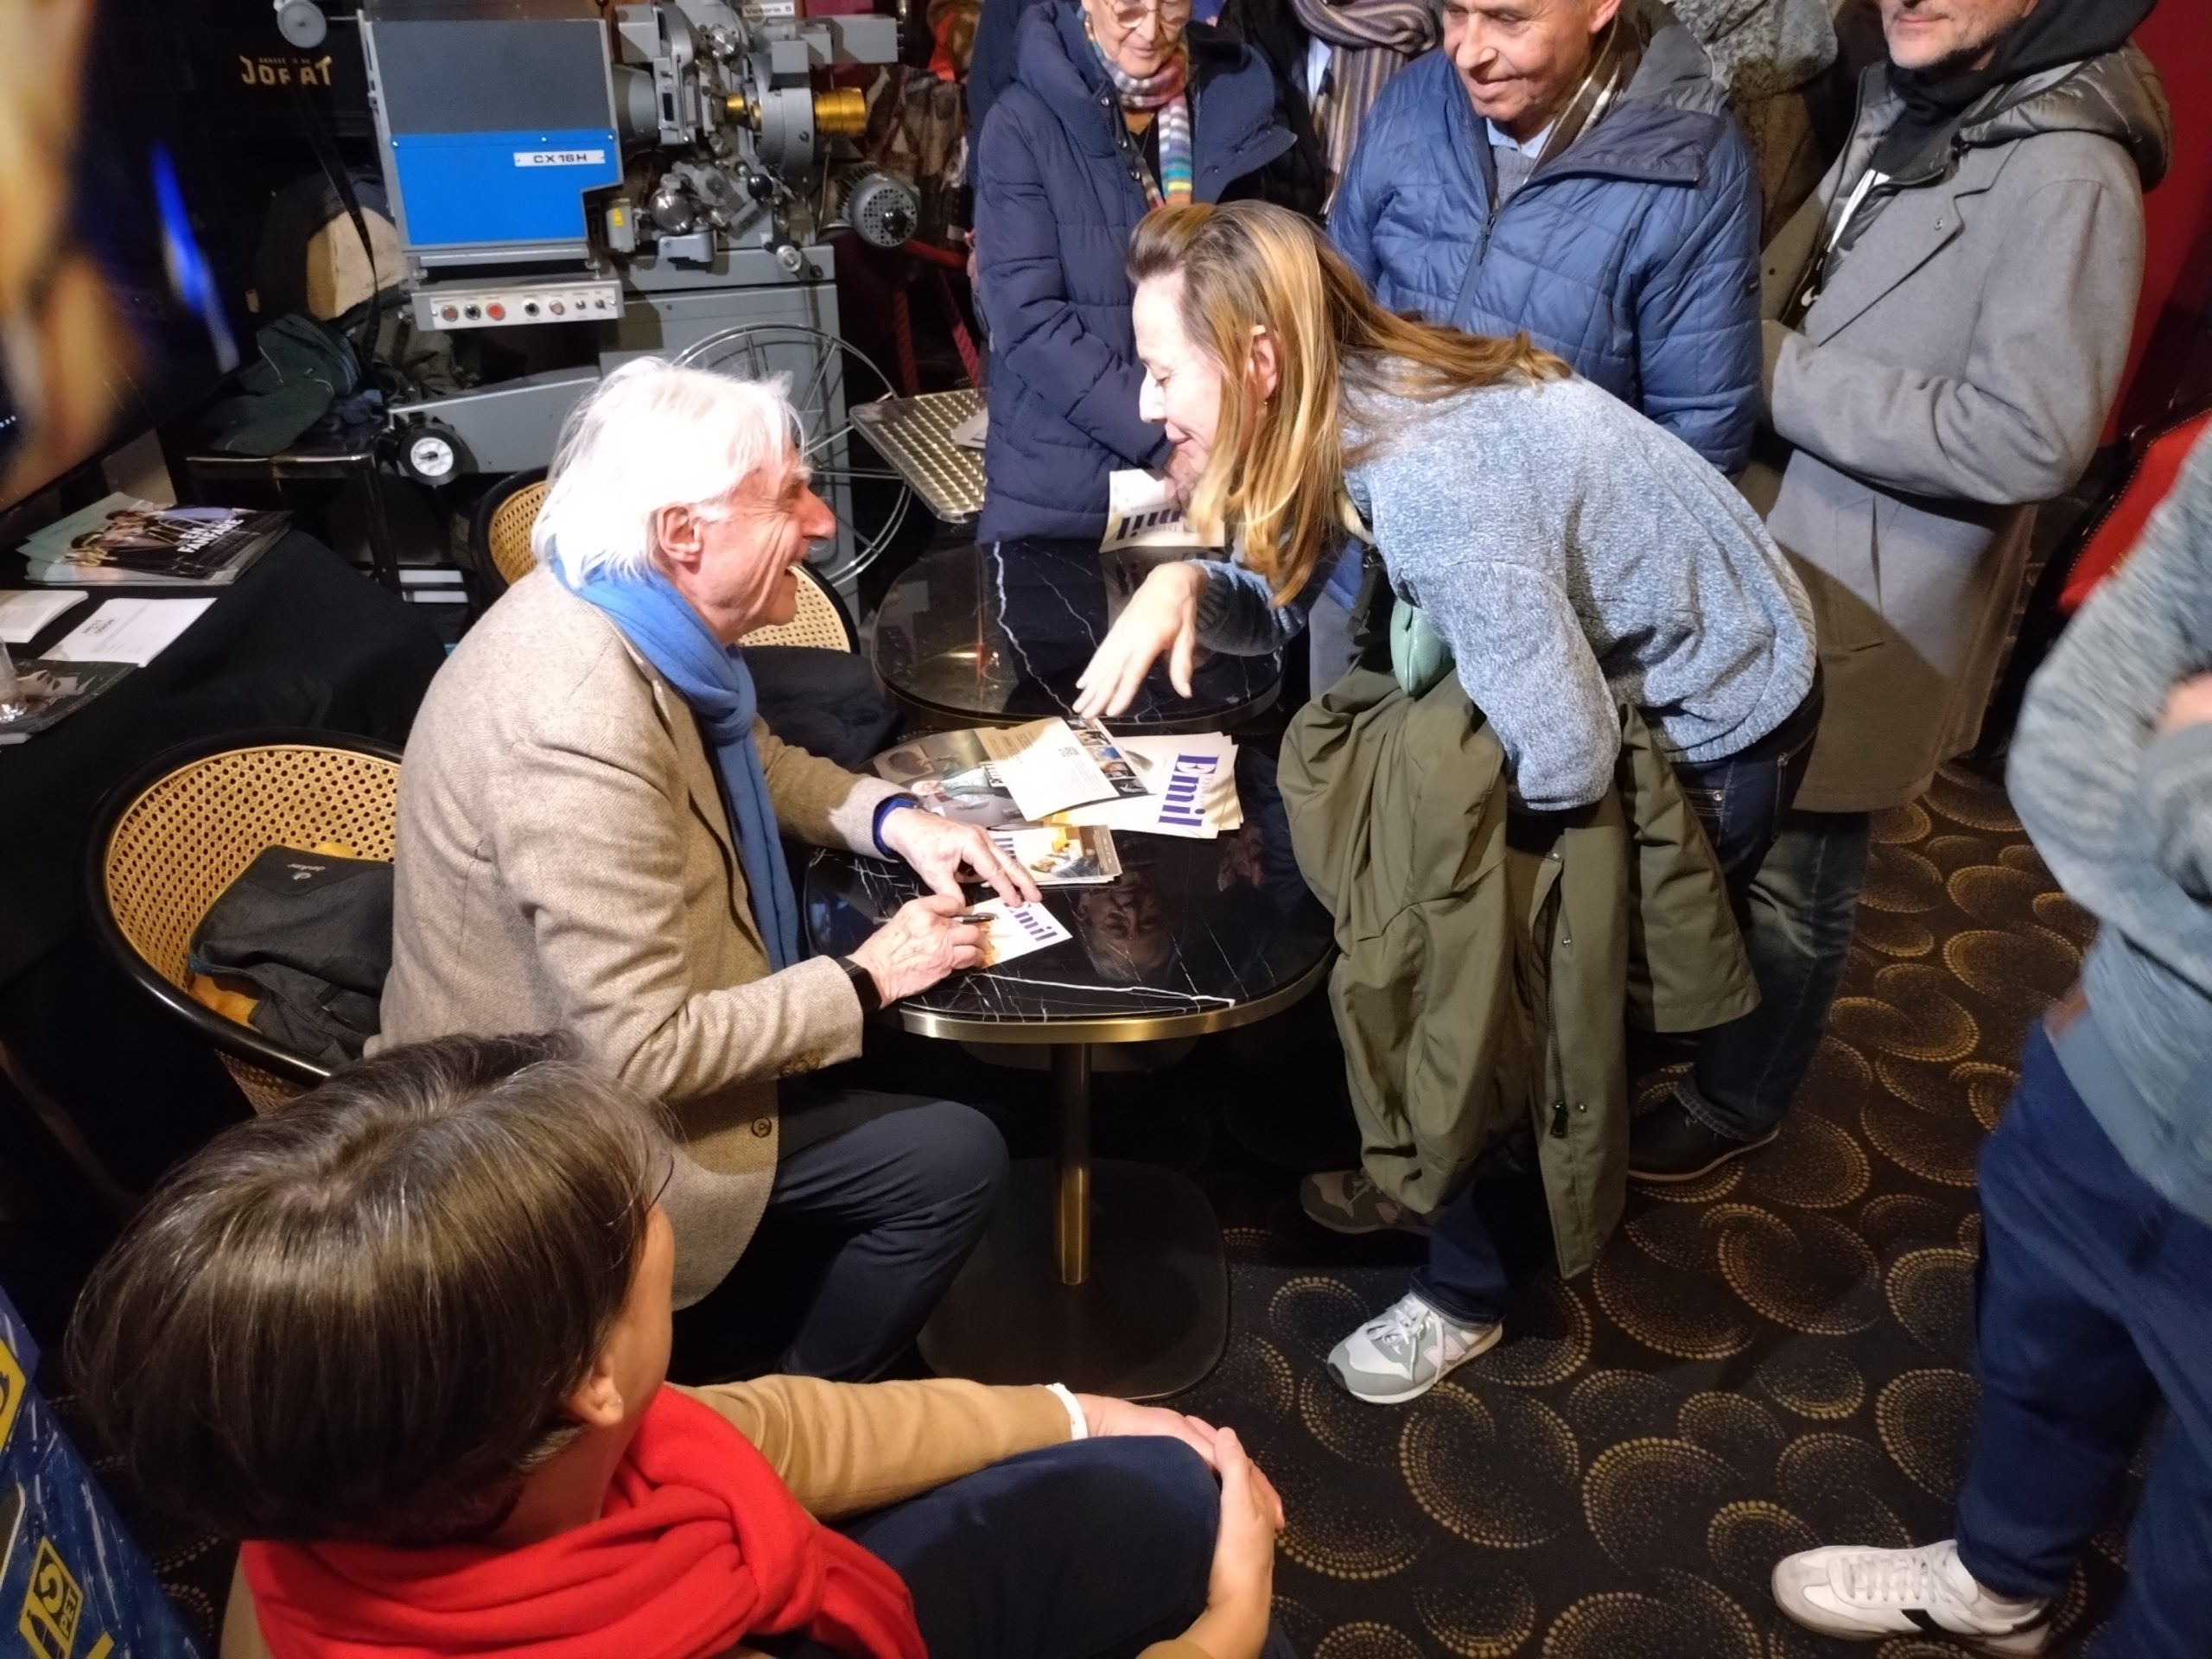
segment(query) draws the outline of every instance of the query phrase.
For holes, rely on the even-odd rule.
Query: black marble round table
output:
[[[1218,1360],[1227,1340],[1227,1282],[1218,1226],[1205,1195],[1185,1176],[1153,1164],[1091,1159],[1090,1077],[1094,1046],[1192,1036],[1250,1023],[1293,1005],[1320,982],[1331,957],[1331,919],[1299,877],[1268,753],[1240,747],[1237,772],[1244,826],[1211,841],[1119,834],[1122,875],[1107,887],[1047,888],[1044,903],[1074,937],[995,968],[959,974],[887,1011],[912,1033],[965,1041],[1049,1046],[1059,1117],[1058,1155],[1053,1163],[1017,1164],[990,1230],[922,1335],[923,1353],[938,1371],[991,1382],[1062,1382],[1086,1390],[1143,1399],[1176,1392],[1199,1381]],[[817,849],[805,869],[804,904],[811,947],[818,954],[846,955],[922,887],[902,865]]]
[[[945,549],[926,556],[893,581],[872,622],[873,664],[887,688],[915,717],[936,726],[1013,724],[1071,711],[1077,679],[1106,632],[1114,607],[1109,587],[1125,593],[1162,554],[1104,554],[1092,543],[1022,540]],[[1268,709],[1277,696],[1282,671],[1280,652],[1251,658],[1202,652],[1189,700],[1176,693],[1160,666],[1148,676],[1131,709],[1114,722],[1134,729],[1169,731],[1225,730]]]

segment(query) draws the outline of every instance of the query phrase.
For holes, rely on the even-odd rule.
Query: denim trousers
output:
[[[1677,762],[1675,772],[1713,847],[1763,995],[1760,1011],[1700,1036],[1696,1086],[1701,1094],[1709,1069],[1720,1100],[1734,1104],[1746,1097],[1743,1078],[1763,1079],[1762,1088],[1780,1096],[1773,1114],[1777,1122],[1818,1041],[1848,944],[1863,868],[1865,819],[1858,818],[1859,857],[1841,898],[1841,935],[1791,925],[1758,932],[1764,892],[1796,893],[1800,874],[1770,868],[1805,834],[1800,824],[1816,815],[1794,813],[1792,804],[1821,708],[1817,690],[1782,726],[1736,755],[1702,766]],[[1428,1262],[1414,1275],[1414,1288],[1422,1300],[1459,1324],[1485,1325],[1500,1319],[1510,1294],[1510,1273],[1497,1248],[1494,1215],[1507,1198],[1489,1179],[1477,1179],[1433,1216]],[[1718,1109],[1688,1099],[1685,1109],[1718,1131],[1750,1140],[1764,1129],[1740,1133],[1712,1120]],[[1815,991],[1819,1001],[1809,1020],[1785,1018],[1756,1025],[1769,1006],[1809,1007]],[[1780,1054],[1802,1047],[1802,1055],[1784,1081]],[[1823,949],[1834,958],[1832,970],[1819,955]]]
[[[728,1276],[702,1300],[677,1313],[673,1373],[679,1381],[702,1382],[762,1370],[856,1382],[877,1376],[906,1349],[969,1254],[988,1221],[1007,1162],[1003,1139],[988,1117],[961,1103],[843,1088],[820,1077],[786,1079],[781,1088],[781,1141],[769,1202],[759,1227]]]
[[[1779,1125],[1817,1049],[1847,959],[1867,860],[1869,819],[1866,814],[1798,813],[1793,805],[1818,724],[1821,698],[1816,692],[1777,731],[1738,755],[1701,765],[1677,764],[1677,773],[1719,861],[1762,1002],[1752,1013],[1698,1036],[1694,1069],[1676,1092],[1688,1115],[1714,1133],[1738,1141],[1758,1139]]]
[[[838,1523],[836,1528],[898,1571],[912,1594],[918,1624],[931,1659],[1128,1659],[1152,1643],[1179,1636],[1205,1608],[1218,1517],[1218,1487],[1202,1459],[1179,1440],[1154,1436],[1078,1441],[1012,1458],[912,1499]],[[829,1650],[810,1643],[768,1643],[780,1659],[828,1659]],[[1262,1659],[1292,1659],[1292,1651],[1274,1630]]]
[[[1819,1046],[1846,964],[1867,867],[1871,822],[1868,815],[1789,810],[1783,815],[1771,844],[1744,881],[1738,919],[1761,1002],[1751,1014],[1698,1035],[1693,1071],[1676,1088],[1682,1105],[1693,1118],[1725,1138],[1756,1141],[1778,1127]]]
[[[2212,1651],[2212,1227],[2168,1203],[2122,1159],[2075,1090],[2040,1023],[2031,1033],[2015,1097],[1983,1151],[1978,1175],[1984,1223],[1974,1367],[1981,1390],[1970,1464],[1958,1503],[1958,1545],[1962,1563],[1986,1588],[2008,1596],[2056,1596],[2123,1492],[2129,1465],[2160,1403],[2169,1413],[2126,1544],[2129,1586],[2094,1651],[2102,1659],[2202,1659]]]

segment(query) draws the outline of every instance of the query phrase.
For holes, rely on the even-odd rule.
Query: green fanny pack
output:
[[[1394,674],[1404,692],[1418,699],[1447,677],[1454,662],[1449,647],[1427,621],[1422,610],[1401,600],[1395,605],[1389,626],[1390,658]]]
[[[1395,594],[1389,581],[1372,534],[1349,494],[1338,496],[1338,517],[1343,527],[1362,548],[1365,575],[1352,620],[1354,639],[1363,639],[1370,652],[1377,641],[1370,629],[1377,607],[1389,607],[1386,625],[1390,664],[1395,678],[1408,696],[1418,698],[1434,688],[1450,673],[1453,660],[1449,647],[1426,619],[1420,608]]]

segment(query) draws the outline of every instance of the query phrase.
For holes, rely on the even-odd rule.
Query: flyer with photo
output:
[[[1025,868],[1039,887],[1102,885],[1114,880],[1122,869],[1110,830],[1100,827],[1019,825],[991,830],[991,838],[1003,854]]]
[[[1196,734],[1181,735],[1123,735],[1116,741],[1135,765],[1151,791],[1142,798],[1109,800],[1081,805],[1052,816],[1055,825],[1108,827],[1118,832],[1136,832],[1205,839],[1239,828],[1243,821],[1236,785],[1236,744],[1224,734]]]
[[[1050,718],[1009,728],[980,728],[925,735],[895,747],[875,759],[876,772],[915,794],[926,808],[943,816],[988,829],[1039,822],[1056,811],[1091,802],[1138,798],[1150,792],[1141,772],[1095,721],[1072,727],[1064,720]]]
[[[1010,906],[1002,900],[994,899],[971,908],[984,929],[982,968],[988,969],[1071,938],[1073,934],[1043,905]]]

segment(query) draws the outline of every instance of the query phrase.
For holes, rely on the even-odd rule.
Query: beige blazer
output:
[[[863,1020],[852,987],[835,962],[814,958],[773,975],[753,914],[715,771],[689,709],[605,615],[539,571],[520,581],[476,624],[434,680],[406,746],[398,798],[394,953],[374,1049],[460,1032],[486,1034],[560,1028],[575,1033],[590,1056],[673,1113],[684,1152],[664,1198],[677,1240],[677,1305],[696,1302],[726,1276],[756,1228],[770,1188],[779,1142],[775,1080],[856,1056]],[[873,853],[874,809],[895,790],[779,742],[759,724],[755,734],[783,831],[810,843]]]

